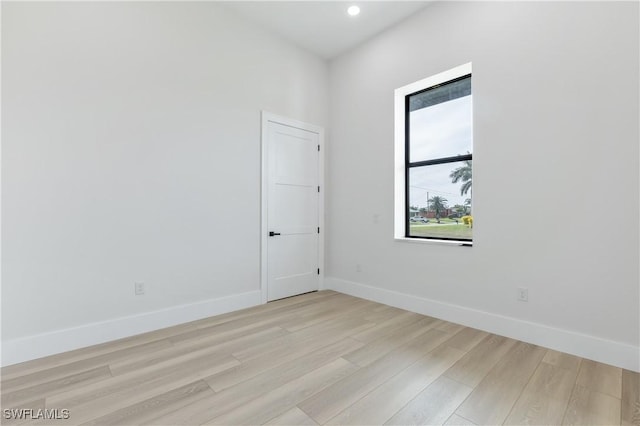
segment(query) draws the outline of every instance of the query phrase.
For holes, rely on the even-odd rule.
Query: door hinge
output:
[[[320,190],[320,186],[317,187],[317,191],[319,194]]]
[[[318,153],[320,150],[320,146],[318,143]]]
[[[319,235],[320,231],[320,227],[317,228],[317,232]]]
[[[320,270],[318,267],[317,272],[318,276],[320,274]]]

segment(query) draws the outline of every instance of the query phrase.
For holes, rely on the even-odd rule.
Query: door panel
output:
[[[270,239],[269,267],[271,279],[268,290],[268,300],[273,300],[313,291],[318,289],[317,260],[317,235],[301,234],[292,234]]]
[[[316,183],[318,178],[317,171],[317,135],[306,131],[272,123],[276,126],[281,126],[279,130],[274,129],[275,167],[274,173],[280,183],[286,184],[287,183],[312,185]]]
[[[267,132],[267,176],[268,182],[267,221],[268,231],[281,234],[268,238],[267,245],[267,299],[272,300],[312,291],[318,289],[318,200],[318,145],[319,137],[317,133],[269,121]]]
[[[308,233],[317,232],[318,217],[317,206],[317,190],[313,191],[309,186],[304,186],[276,183],[273,189],[272,198],[270,198],[270,217],[273,218],[271,222],[272,227],[282,230],[288,233]]]

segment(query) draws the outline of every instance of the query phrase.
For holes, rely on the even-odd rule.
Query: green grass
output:
[[[472,229],[463,224],[455,225],[439,226],[436,224],[424,224],[410,223],[410,235],[415,236],[439,238],[447,238],[472,239]],[[441,219],[441,223],[447,223],[445,221]]]
[[[455,219],[444,218],[440,218],[440,223],[455,223]],[[430,222],[433,223],[437,223],[437,220],[435,219],[430,219]],[[461,219],[458,219],[459,223],[463,223]]]

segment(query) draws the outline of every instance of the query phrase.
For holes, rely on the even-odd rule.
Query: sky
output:
[[[410,161],[421,161],[466,154],[472,152],[472,96],[470,95],[410,112]],[[429,197],[436,195],[446,198],[450,207],[459,204],[464,204],[464,200],[470,197],[470,193],[464,196],[459,195],[462,183],[452,184],[449,175],[452,170],[464,165],[464,161],[410,169],[410,206],[427,207],[427,192]]]

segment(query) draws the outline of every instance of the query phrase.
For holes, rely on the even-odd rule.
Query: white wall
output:
[[[450,319],[638,370],[639,318],[638,260],[639,256],[638,41],[638,3],[510,2],[449,2],[432,4],[415,16],[331,63],[330,148],[328,156],[327,273],[332,287],[360,295],[417,306]],[[474,248],[396,242],[393,238],[393,89],[467,62],[473,62],[474,128]],[[516,302],[516,287],[529,287],[529,303]]]
[[[50,352],[112,338],[219,310],[232,309],[259,301],[260,151],[260,113],[261,109],[320,125],[327,125],[328,64],[255,27],[215,3],[132,3],[2,3],[2,319],[5,363]],[[94,335],[105,327],[81,328],[87,324],[147,313],[168,308],[155,317],[126,322],[98,336]],[[219,303],[175,312],[170,308],[236,295]],[[145,282],[147,295],[134,296],[134,281]],[[51,348],[38,347],[48,335]],[[71,340],[57,346],[52,341]]]

